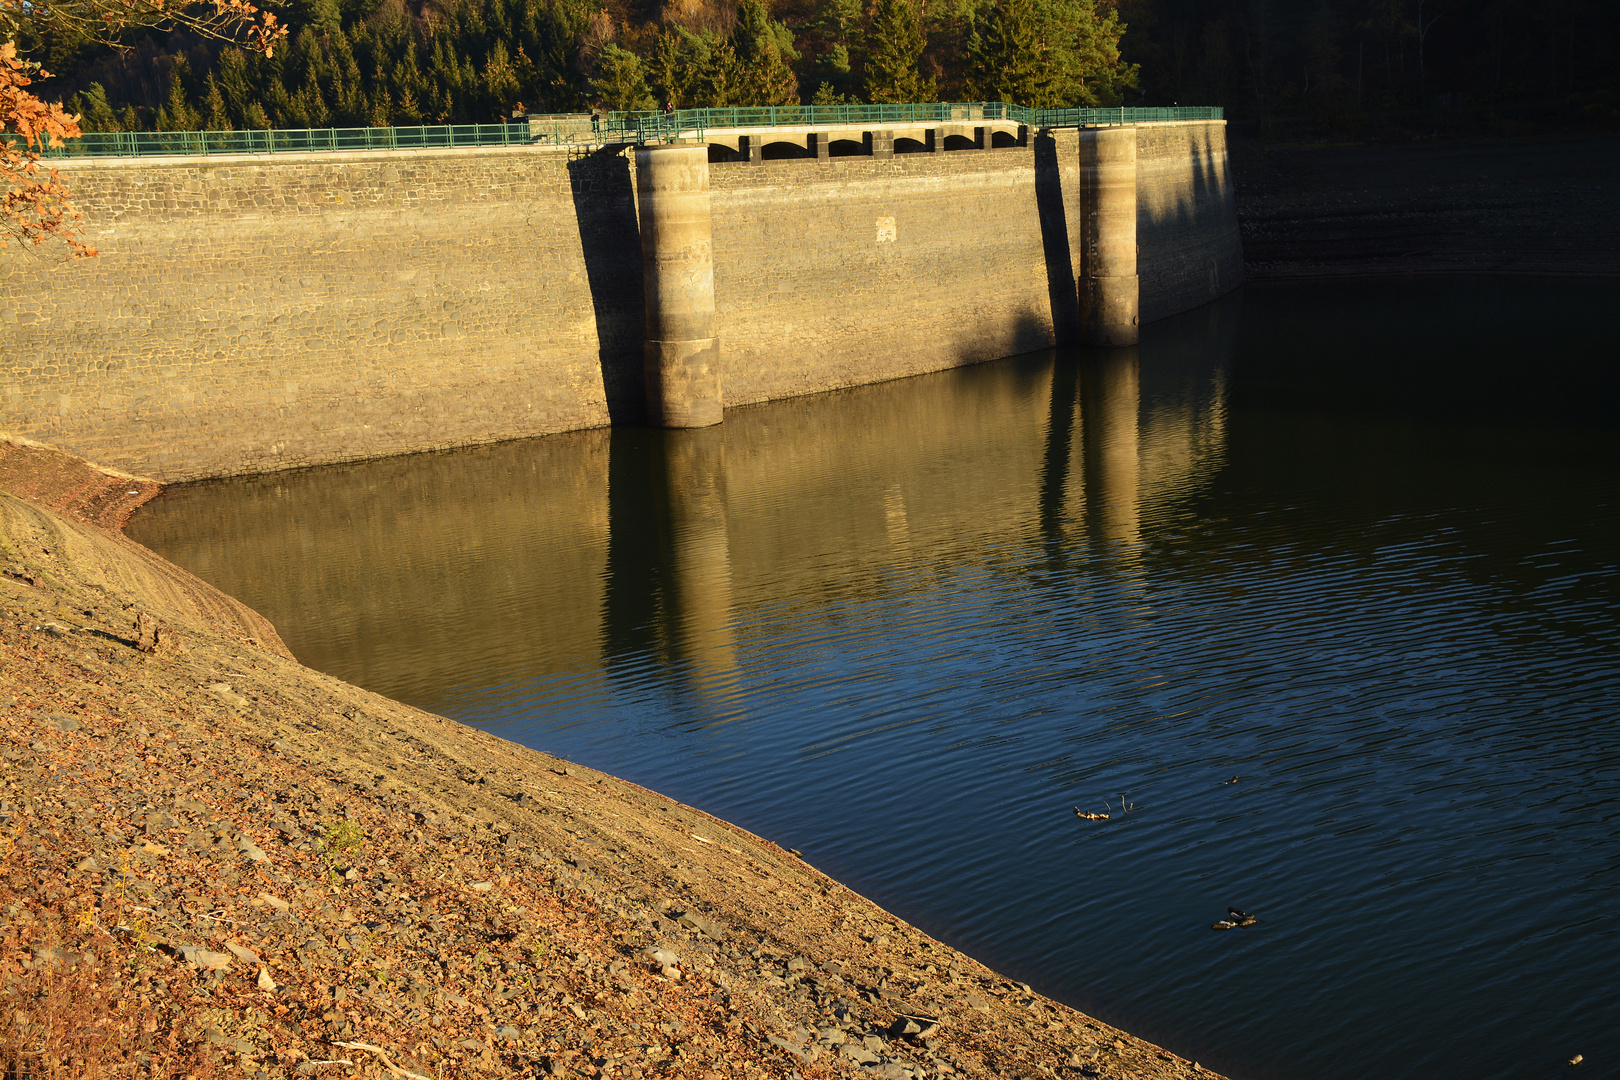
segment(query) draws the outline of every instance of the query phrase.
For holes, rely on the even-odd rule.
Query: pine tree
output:
[[[166,103],[158,109],[155,126],[157,130],[180,131],[194,131],[202,129],[202,117],[192,105],[185,85],[190,76],[189,65],[183,57],[175,57],[169,70],[169,90]]]
[[[233,118],[243,127],[251,127],[248,117],[250,106],[264,95],[266,77],[278,73],[256,72],[257,80],[249,73],[249,61],[246,53],[236,48],[228,48],[222,51],[216,62],[216,71],[209,77],[222,97],[224,112]]]
[[[1035,0],[1037,14],[1044,27],[1043,38],[1049,43],[1052,74],[1050,90],[1051,105],[1060,107],[1113,105],[1118,103],[1124,90],[1138,86],[1138,66],[1121,62],[1119,43],[1126,29],[1116,10],[1109,10],[1099,18],[1094,0]]]
[[[592,95],[607,109],[613,111],[655,110],[657,104],[652,95],[641,59],[628,50],[611,43],[604,48],[598,64],[597,76],[591,82]]]
[[[736,105],[773,106],[798,104],[800,100],[797,78],[790,64],[800,58],[792,46],[792,34],[783,24],[772,21],[763,0],[742,0],[738,10],[738,20],[731,36],[731,43],[737,66],[737,86],[734,92]]]
[[[850,104],[855,103],[850,97],[836,91],[830,82],[822,81],[812,97],[811,104],[817,106]]]
[[[861,52],[864,44],[862,10],[860,0],[818,0],[817,14],[804,29],[805,61],[801,67],[801,86],[817,86],[816,94],[820,104],[853,102],[857,100],[858,80],[853,69],[852,56]]]
[[[522,99],[515,68],[504,40],[496,37],[485,65],[481,97],[486,103],[486,113],[481,122],[493,122],[497,116],[506,116],[511,110],[512,104]]]
[[[318,34],[331,34],[342,30],[341,11],[337,0],[316,0],[312,6],[311,17],[309,24]]]
[[[927,42],[916,9],[910,0],[878,0],[875,15],[868,38],[868,53],[865,72],[866,95],[874,103],[902,102],[927,102],[935,99],[934,79],[922,76],[918,66]]]
[[[679,108],[711,106],[716,82],[724,83],[724,76],[716,80],[716,44],[711,33],[697,34],[677,25],[660,35],[650,63],[652,82],[662,101]]]
[[[207,91],[204,101],[206,112],[205,128],[209,130],[226,131],[233,130],[234,126],[227,111],[225,100],[213,75],[209,74],[206,81]]]
[[[341,29],[325,38],[328,51],[330,85],[326,96],[333,115],[333,126],[349,127],[364,126],[368,123],[370,114],[369,104],[360,69],[347,34]]]
[[[710,60],[707,66],[698,73],[695,95],[698,105],[719,108],[736,106],[748,103],[743,98],[740,66],[734,46],[728,38],[713,43],[709,52]]]
[[[587,72],[581,67],[578,43],[598,9],[587,0],[534,0],[525,4],[519,0],[521,13],[515,22],[519,44],[531,66],[523,91],[523,100],[538,112],[561,112],[580,108],[589,86]]]
[[[970,85],[978,99],[1039,107],[1051,107],[1051,80],[1046,50],[1037,30],[1033,0],[994,0],[994,4],[978,13],[969,42]]]
[[[106,91],[100,82],[90,83],[87,90],[70,101],[68,110],[79,115],[80,130],[104,132],[121,130],[122,126],[108,100]]]

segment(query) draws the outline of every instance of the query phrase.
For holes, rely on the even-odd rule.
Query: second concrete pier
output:
[[[649,424],[665,427],[704,427],[722,420],[720,345],[715,330],[715,296],[708,152],[707,145],[642,146],[636,150],[636,184],[639,210],[645,304],[645,370]]]
[[[1082,343],[1095,346],[1127,346],[1139,342],[1139,296],[1137,229],[1137,129],[1128,126],[1081,131],[1079,144],[1083,258],[1078,285]]]

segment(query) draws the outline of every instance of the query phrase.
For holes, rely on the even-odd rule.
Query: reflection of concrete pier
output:
[[[724,433],[721,429],[669,432],[664,438],[664,487],[670,543],[671,598],[669,636],[675,649],[692,669],[697,689],[705,695],[716,692],[735,675],[736,652],[732,618],[732,576],[726,499]]]
[[[619,428],[614,432],[610,495],[611,536],[601,626],[608,666],[652,652],[691,671],[696,689],[705,696],[715,693],[733,677],[736,665],[732,612],[733,576],[726,488],[725,431],[715,428],[661,432]]]
[[[1106,544],[1134,549],[1140,540],[1140,409],[1139,360],[1137,348],[1128,348],[1087,356],[1081,374],[1081,412],[1086,503],[1092,528]]]

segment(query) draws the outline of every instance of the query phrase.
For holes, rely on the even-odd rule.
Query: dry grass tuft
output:
[[[104,980],[94,957],[56,945],[41,944],[35,947],[36,958],[30,967],[8,978],[0,994],[0,1067],[6,1080],[65,1080],[138,1075],[136,1057],[150,1009],[127,1003]]]

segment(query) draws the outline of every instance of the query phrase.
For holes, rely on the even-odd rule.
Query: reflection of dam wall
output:
[[[173,489],[134,520],[132,536],[267,614],[304,661],[422,707],[446,709],[470,666],[483,683],[546,686],[550,695],[590,697],[621,661],[654,655],[681,666],[695,689],[718,700],[747,657],[753,624],[869,598],[895,567],[897,588],[915,589],[918,573],[950,577],[1089,537],[1122,566],[1138,546],[1139,521],[1153,502],[1198,491],[1223,453],[1219,372],[1231,341],[1235,298],[1149,328],[1141,347],[1085,357],[1047,353],[823,396],[735,410],[723,425],[689,432],[628,427]]]
[[[227,490],[207,483],[170,489],[154,510],[136,516],[129,535],[262,611],[279,613],[289,625],[289,647],[310,666],[420,704],[421,693],[455,687],[447,673],[478,657],[490,683],[595,671],[601,651],[595,628],[603,599],[608,527],[608,431],[594,430],[552,438],[365,462],[328,470],[284,472],[235,482]],[[515,655],[508,644],[512,626],[543,626],[531,649]],[[393,662],[400,641],[415,643],[408,664]],[[285,619],[291,612],[319,612],[316,618]]]
[[[643,302],[632,163],[614,154],[571,162],[558,152],[504,150],[70,163],[63,173],[89,214],[86,236],[104,255],[69,265],[11,249],[0,254],[0,429],[59,445],[103,463],[168,480],[279,469],[592,427],[640,418]],[[716,304],[728,406],[935,371],[1048,346],[1073,327],[1080,260],[1077,132],[1061,130],[999,148],[715,165],[712,171]],[[1139,220],[1142,317],[1152,320],[1205,302],[1236,286],[1242,267],[1220,121],[1139,127]]]
[[[899,561],[976,559],[987,541],[1033,529],[1037,512],[1053,367],[1049,361],[1000,365],[896,385],[858,388],[832,398],[776,403],[767,408],[737,410],[725,423],[728,518],[733,535],[733,578],[739,589],[759,590],[761,583],[779,583],[784,595],[819,602],[832,582],[822,580],[822,550],[838,550],[847,566],[879,566]],[[815,521],[813,531],[798,523]]]

